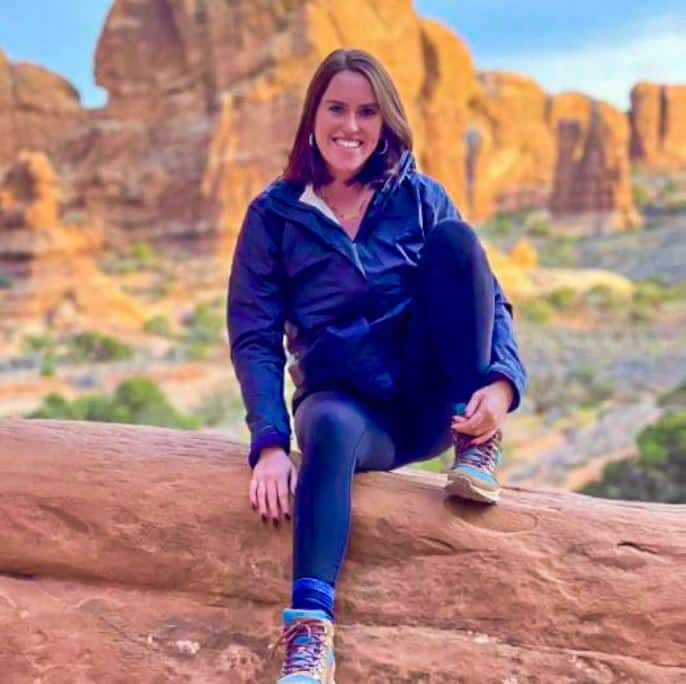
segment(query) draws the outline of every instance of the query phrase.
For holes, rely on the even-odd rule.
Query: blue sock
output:
[[[333,621],[334,617],[334,611],[335,589],[331,584],[316,578],[305,577],[294,580],[292,595],[292,608],[298,609],[315,610],[324,610]]]
[[[451,407],[454,415],[463,416],[466,410],[467,404],[462,402],[452,403]]]

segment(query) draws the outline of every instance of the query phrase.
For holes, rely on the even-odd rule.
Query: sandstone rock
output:
[[[467,102],[475,87],[475,76],[468,50],[454,34],[434,22],[419,20],[408,0],[348,4],[334,1],[299,0],[295,3],[223,3],[117,0],[111,9],[96,52],[96,79],[110,94],[107,107],[93,115],[63,150],[61,160],[75,180],[74,204],[96,209],[107,222],[139,237],[206,234],[236,236],[239,221],[250,198],[283,169],[299,113],[306,84],[321,58],[340,45],[354,45],[374,52],[389,69],[404,99],[416,136],[416,153],[425,169],[443,181],[461,205],[464,194],[464,146],[462,135]],[[140,187],[151,172],[160,180],[157,194],[146,202],[127,202],[126,184]]]
[[[24,148],[47,151],[53,149],[66,133],[83,114],[78,93],[70,83],[56,74],[42,67],[26,63],[11,64],[0,49],[0,167],[13,161],[16,155]]]
[[[0,501],[0,651],[7,681],[29,681],[49,675],[52,682],[233,682],[274,681],[278,664],[266,648],[278,635],[278,614],[290,596],[290,525],[278,530],[262,525],[248,506],[245,449],[209,434],[115,425],[5,419],[0,422],[0,453],[4,495]],[[352,539],[338,592],[337,634],[339,682],[463,682],[550,681],[567,683],[625,681],[675,683],[686,677],[683,605],[685,538],[683,506],[612,502],[571,494],[507,488],[501,504],[490,509],[443,499],[438,477],[394,473],[359,475],[355,483]]]
[[[480,88],[470,104],[471,116],[469,127],[470,151],[467,164],[469,169],[470,214],[476,218],[483,218],[496,209],[513,209],[545,205],[551,181],[555,152],[555,137],[548,120],[549,97],[531,78],[504,72],[479,72]]]
[[[640,225],[641,219],[634,205],[631,192],[628,150],[629,133],[627,121],[623,114],[610,105],[599,101],[592,104],[586,127],[577,119],[566,118],[561,114],[558,123],[558,149],[553,190],[550,201],[550,207],[553,217],[560,221],[572,218],[578,223],[589,224],[597,231],[617,229]]]
[[[666,169],[675,169],[686,168],[686,85],[671,86],[645,82],[640,82],[633,87],[631,93],[631,108],[629,114],[631,126],[631,158],[649,168]]]
[[[47,230],[57,224],[58,216],[58,201],[54,170],[44,153],[31,153],[23,150],[18,156],[17,162],[10,168],[0,186],[0,230],[12,228],[23,228],[29,231]]]
[[[59,216],[59,202],[55,172],[45,154],[22,151],[0,186],[0,270],[12,278],[12,288],[0,290],[0,313],[4,320],[24,320],[45,315],[56,324],[65,317],[58,314],[66,306],[93,318],[101,314],[106,306],[109,316],[119,317],[122,323],[140,325],[145,319],[145,312],[97,269],[94,257],[101,252],[103,243],[103,226],[96,218],[81,225],[61,224]]]

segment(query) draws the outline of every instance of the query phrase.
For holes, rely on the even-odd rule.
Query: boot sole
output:
[[[445,493],[450,496],[454,495],[464,499],[485,503],[494,504],[499,502],[500,490],[489,490],[478,487],[467,477],[463,476],[459,476],[453,479],[449,479],[444,488]]]

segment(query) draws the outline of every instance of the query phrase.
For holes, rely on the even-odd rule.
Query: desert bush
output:
[[[145,322],[143,326],[143,331],[149,334],[156,335],[161,337],[170,338],[174,337],[169,320],[166,316],[160,315],[156,315]]]
[[[92,331],[87,331],[75,335],[67,340],[67,348],[66,359],[74,363],[120,361],[133,357],[133,348],[111,336]]]
[[[507,238],[515,231],[515,221],[512,215],[511,215],[506,212],[497,212],[486,221],[483,228],[492,236],[498,238]]]
[[[151,425],[187,429],[197,428],[200,422],[196,417],[183,415],[174,408],[160,388],[149,378],[140,376],[127,379],[118,386],[113,395],[85,395],[72,401],[67,400],[57,393],[51,393],[44,398],[42,406],[36,411],[26,416],[30,418],[42,418],[79,420]]]
[[[594,309],[602,312],[619,311],[627,307],[629,303],[629,298],[606,284],[598,284],[589,289],[584,296],[585,301]]]
[[[570,287],[562,287],[550,292],[546,297],[546,299],[555,310],[562,312],[568,312],[573,310],[579,303],[579,297],[577,291]]]
[[[105,272],[111,274],[122,275],[148,269],[157,268],[159,261],[151,245],[145,241],[140,240],[135,242],[127,249],[121,252],[110,252],[103,257],[100,262],[100,268]]]
[[[183,342],[188,346],[200,344],[208,346],[218,344],[221,340],[221,335],[224,329],[224,321],[223,317],[214,312],[212,304],[207,302],[196,305],[190,315],[185,318],[184,323],[186,330],[183,336]]]
[[[671,409],[681,409],[686,410],[686,379],[680,385],[659,397],[657,402],[660,407]]]
[[[639,210],[642,210],[652,203],[649,191],[642,185],[634,180],[631,188],[634,203]]]
[[[517,311],[524,319],[533,323],[545,323],[549,322],[554,314],[554,309],[546,299],[542,298],[537,298],[520,302],[517,307]]]
[[[643,430],[636,439],[639,453],[636,461],[626,460],[605,465],[601,479],[584,487],[581,491],[589,495],[617,499],[624,499],[673,503],[686,503],[686,411],[665,414],[655,423]]]
[[[615,387],[611,380],[601,378],[596,370],[588,368],[579,368],[571,372],[568,376],[565,383],[566,391],[566,396],[568,400],[584,408],[591,408],[611,398],[615,392]]]

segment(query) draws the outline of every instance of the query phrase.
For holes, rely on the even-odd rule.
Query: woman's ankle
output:
[[[293,583],[292,600],[291,606],[296,609],[313,610],[321,610],[328,614],[333,621],[334,617],[335,587],[329,583],[317,578],[306,577],[296,579]]]

